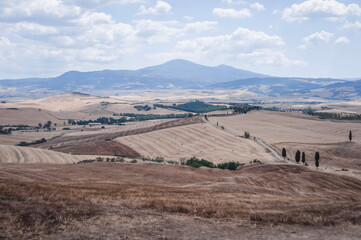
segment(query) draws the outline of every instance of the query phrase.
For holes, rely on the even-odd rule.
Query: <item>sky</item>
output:
[[[205,65],[214,66],[224,64],[243,69],[274,76],[309,77],[361,78],[361,2],[357,0],[167,0],[6,0],[0,0],[0,79],[7,79],[33,77],[54,77],[71,70],[84,71],[93,71],[107,69],[135,69],[160,64],[173,59],[184,59]]]

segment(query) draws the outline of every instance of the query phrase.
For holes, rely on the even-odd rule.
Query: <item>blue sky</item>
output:
[[[252,71],[277,76],[353,78],[361,77],[361,5],[355,0],[202,0],[81,0],[13,0],[0,2],[0,78],[41,77],[56,76],[70,70],[89,71],[107,69],[136,69],[180,58],[211,66],[225,64]]]

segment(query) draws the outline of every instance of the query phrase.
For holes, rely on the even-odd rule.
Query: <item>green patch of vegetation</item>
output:
[[[215,164],[207,160],[203,159],[199,159],[195,157],[192,157],[185,162],[185,165],[190,166],[195,168],[204,167],[213,168],[217,168],[225,170],[236,170],[239,166],[243,166],[244,165],[243,163],[235,162],[234,161],[217,164]]]
[[[205,103],[201,101],[194,101],[183,104],[178,104],[180,105],[173,104],[172,106],[168,106],[160,104],[154,104],[154,106],[158,107],[174,109],[184,111],[198,113],[205,113],[214,111],[223,110],[227,109],[227,106],[223,105],[214,105]]]
[[[45,143],[47,140],[44,138],[30,142],[21,141],[18,145],[17,143],[17,146],[26,146],[38,144]]]
[[[68,127],[66,127],[61,130],[70,130],[70,128]]]
[[[148,111],[152,109],[149,105],[137,105],[133,107],[139,111]]]

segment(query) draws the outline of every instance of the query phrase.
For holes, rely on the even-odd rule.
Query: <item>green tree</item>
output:
[[[286,150],[285,148],[282,148],[282,156],[284,159],[285,160],[287,155]]]
[[[320,156],[319,152],[316,152],[315,155],[315,165],[318,169],[319,165],[319,162]]]
[[[302,160],[301,160],[304,165],[306,161],[305,152],[302,152]]]
[[[298,149],[295,156],[295,160],[298,164],[300,162],[301,154],[299,150]]]
[[[244,135],[245,138],[250,138],[250,133],[249,132],[245,132]]]
[[[352,131],[350,131],[349,134],[349,141],[352,141]]]

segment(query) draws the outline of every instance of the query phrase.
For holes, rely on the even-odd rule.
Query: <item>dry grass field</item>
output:
[[[258,111],[254,111],[247,114],[237,115],[226,117],[213,117],[209,120],[214,123],[218,122],[227,129],[237,132],[241,134],[247,131],[252,135],[260,138],[267,143],[272,145],[280,152],[282,148],[286,148],[288,157],[293,161],[294,155],[297,150],[305,151],[307,160],[313,165],[315,152],[319,151],[321,156],[320,165],[327,166],[335,166],[341,168],[361,169],[361,132],[360,123],[341,121],[336,121],[322,120],[306,115],[299,113],[289,113]],[[348,143],[348,136],[350,129],[353,133],[353,141]]]
[[[83,165],[51,165],[47,164],[27,165],[0,165],[0,237],[8,239],[127,239],[225,239],[358,239],[361,235],[361,181],[353,178],[312,171],[304,167],[285,165],[256,165],[245,167],[238,171],[231,171],[202,168],[198,169],[182,166],[104,163],[95,163]]]
[[[238,161],[243,163],[247,163],[255,159],[261,160],[263,162],[273,162],[273,157],[260,146],[253,141],[233,136],[210,125],[205,123],[199,123],[186,126],[165,129],[141,134],[133,135],[117,138],[117,141],[134,149],[143,156],[156,157],[163,157],[170,160],[180,160],[182,157],[187,159],[193,156],[206,159],[215,163],[234,161]]]
[[[57,164],[64,163],[72,163],[80,161],[80,160],[89,159],[89,158],[93,159],[97,156],[73,155],[68,154],[47,150],[43,149],[39,149],[27,147],[22,147],[6,145],[0,145],[0,164],[3,163],[59,163]]]

